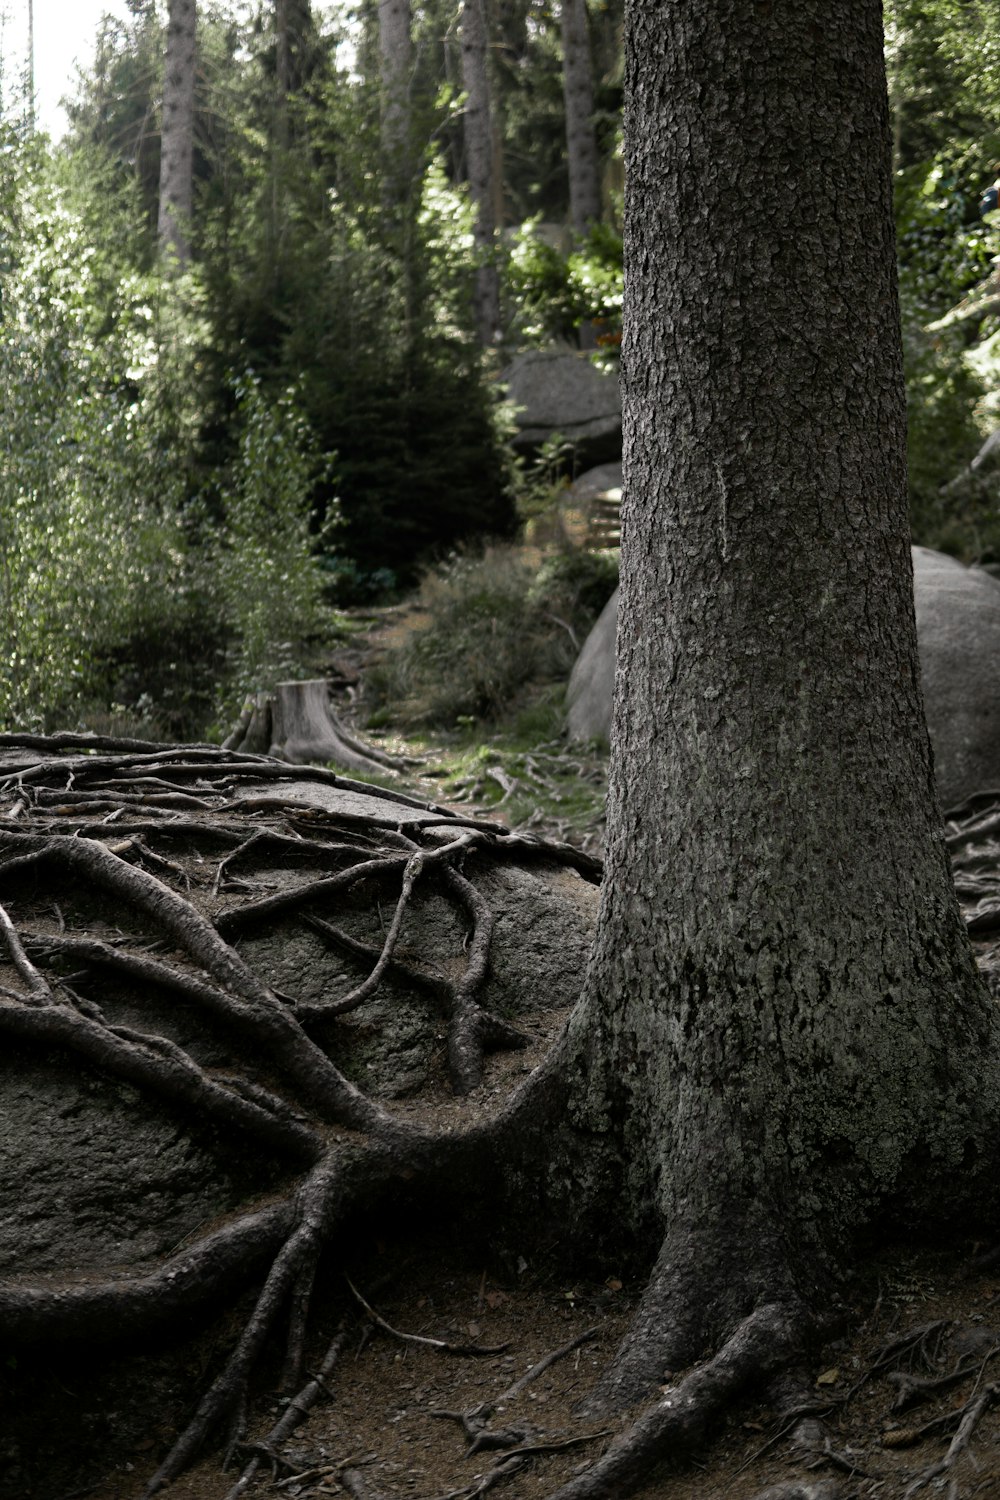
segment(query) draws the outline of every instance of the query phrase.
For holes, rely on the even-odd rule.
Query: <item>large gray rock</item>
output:
[[[586,353],[562,348],[524,353],[516,357],[500,377],[516,410],[515,445],[523,449],[538,448],[556,432],[574,445],[579,459],[585,464],[612,462],[620,457],[622,421],[618,374],[599,370]]]
[[[939,794],[945,807],[954,806],[973,793],[1000,786],[1000,585],[985,571],[967,567],[942,554],[920,547],[913,548],[915,576],[915,603],[926,713],[934,749]]]
[[[567,498],[572,504],[585,505],[600,500],[609,500],[620,505],[623,477],[623,464],[619,461],[612,463],[606,463],[594,467],[581,474],[568,488]]]
[[[914,547],[915,603],[926,713],[934,750],[938,788],[944,807],[954,806],[975,792],[1000,785],[1000,584],[987,573],[924,547]],[[568,722],[572,739],[608,739],[614,676],[618,596],[616,591],[587,639],[571,675],[568,693]]]
[[[20,1280],[65,1305],[78,1291],[160,1275],[181,1289],[177,1306],[164,1294],[137,1320],[95,1315],[71,1345],[14,1325],[5,1316],[0,1354],[0,1500],[49,1500],[72,1493],[135,1494],[140,1464],[146,1477],[158,1454],[191,1417],[190,1401],[221,1369],[253,1293],[234,1311],[249,1268],[222,1270],[216,1255],[211,1307],[188,1305],[196,1280],[181,1263],[211,1231],[290,1197],[304,1165],[201,1113],[190,1103],[160,1097],[75,1052],[5,1034],[0,1072],[0,1281],[8,1312]],[[416,885],[395,952],[410,968],[391,971],[378,991],[346,1015],[310,1022],[309,1034],[365,1092],[388,1101],[398,1117],[460,1129],[470,1117],[470,1102],[449,1100],[446,1081],[447,1016],[438,982],[462,975],[469,961],[470,913],[425,874]],[[578,998],[596,915],[598,888],[564,865],[543,860],[537,848],[494,864],[485,852],[467,851],[463,872],[490,905],[495,920],[482,1002],[523,1030],[529,1047],[488,1057],[481,1095],[505,1094],[541,1056],[561,1010]],[[76,1003],[57,1010],[91,1016],[98,999],[104,1020],[147,1052],[181,1048],[204,1070],[250,1097],[262,1086],[297,1108],[297,1093],[257,1035],[245,1036],[204,1007],[146,981],[108,970],[83,979],[76,957],[66,957]],[[131,903],[92,883],[52,870],[8,879],[2,900],[28,931],[135,942],[156,931]],[[307,1003],[347,993],[364,971],[289,914],[273,924],[248,926],[233,940],[245,960],[286,995]],[[303,766],[292,779],[263,779],[240,786],[244,816],[294,804],[303,830],[327,814],[401,828],[441,817],[404,796],[335,785]],[[243,900],[238,889],[215,891],[212,878],[227,846],[197,835],[170,810],[172,851],[189,871],[191,900],[214,919]],[[323,902],[323,914],[358,941],[382,948],[395,890],[367,885]],[[314,879],[314,864],[264,842],[236,879],[253,875],[252,898]],[[0,935],[0,983],[21,986],[6,941]],[[0,761],[25,769],[25,755],[0,749]],[[61,796],[69,773],[63,761],[51,775]],[[181,966],[180,953],[168,942],[164,961]],[[106,1477],[116,1465],[121,1486]]]
[[[523,868],[514,865],[476,872],[476,884],[489,903],[495,919],[489,967],[479,998],[486,1009],[530,1030],[541,1013],[571,1007],[580,992],[596,918],[598,889],[573,871],[552,866]],[[434,1093],[441,1052],[443,1027],[440,1012],[424,991],[391,972],[362,1008],[315,1032],[351,1076],[360,1080],[366,1092],[383,1099],[412,1098]],[[313,934],[292,922],[261,938],[247,937],[242,952],[273,987],[309,1002],[326,995],[346,993],[358,979],[357,971]],[[397,952],[425,973],[445,977],[461,968],[468,935],[468,917],[438,896],[416,888]],[[346,901],[338,921],[355,938],[379,945],[384,934],[369,899],[355,909]]]
[[[6,1044],[6,1066],[0,1073],[0,1169],[4,1206],[0,1216],[0,1274],[58,1273],[70,1268],[77,1274],[150,1263],[168,1255],[206,1222],[220,1217],[275,1186],[281,1175],[274,1165],[203,1125],[72,1058]]]
[[[589,634],[571,673],[567,694],[568,724],[571,739],[581,741],[597,740],[607,742],[609,738],[616,657],[616,638],[619,592],[616,588]]]
[[[196,1232],[282,1185],[291,1169],[281,1160],[180,1106],[160,1101],[73,1055],[7,1040],[0,1087],[0,1275],[107,1272],[109,1266],[131,1274],[155,1265]],[[483,1005],[532,1033],[540,1016],[574,1004],[581,986],[596,916],[598,888],[571,869],[539,861],[498,865],[470,858],[467,872],[493,909],[494,925],[488,972],[480,994]],[[369,1094],[385,1099],[437,1097],[445,1026],[439,1002],[425,988],[391,971],[377,992],[355,1011],[314,1028],[316,1038]],[[109,979],[100,990],[103,1014],[115,1026],[165,1037],[207,1068],[273,1087],[265,1058],[197,1007],[163,991]],[[246,932],[238,941],[241,954],[270,984],[304,1002],[348,992],[364,973],[293,917],[262,932]],[[396,953],[431,977],[452,976],[465,965],[470,917],[425,882],[417,884]],[[354,818],[372,817],[403,826],[435,819],[432,809],[314,780],[248,783],[242,790],[260,807],[292,801]],[[383,910],[369,889],[345,897],[335,919],[354,937],[380,948],[385,935]],[[106,898],[70,890],[65,900],[95,902],[90,928],[115,940],[120,913],[105,910]],[[258,873],[271,889],[295,884],[302,872],[288,870],[280,854]]]

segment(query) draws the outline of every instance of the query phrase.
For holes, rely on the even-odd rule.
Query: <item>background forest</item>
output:
[[[350,608],[394,599],[420,582],[436,630],[416,649],[425,673],[446,675],[460,633],[483,629],[484,682],[462,665],[462,691],[423,694],[423,712],[447,725],[503,710],[510,687],[561,639],[562,663],[614,584],[615,559],[561,546],[540,562],[486,542],[515,541],[573,473],[574,456],[555,441],[535,455],[515,451],[501,372],[515,353],[561,340],[613,364],[621,313],[621,0],[428,0],[374,0],[331,8],[302,0],[129,2],[128,22],[105,20],[70,106],[70,133],[56,145],[35,130],[30,82],[7,73],[0,82],[0,729],[127,727],[161,737],[222,737],[246,694],[319,669]],[[909,404],[913,539],[985,563],[1000,562],[1000,472],[973,460],[1000,420],[1000,219],[980,202],[1000,170],[1000,15],[981,0],[894,0],[887,8],[901,290]]]

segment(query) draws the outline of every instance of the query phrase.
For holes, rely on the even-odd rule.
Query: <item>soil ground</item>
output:
[[[434,1500],[475,1494],[502,1453],[469,1454],[458,1424],[436,1413],[462,1411],[496,1399],[533,1365],[592,1327],[596,1335],[545,1370],[498,1414],[495,1424],[522,1427],[526,1444],[584,1438],[577,1446],[539,1455],[491,1490],[501,1500],[540,1500],[596,1456],[611,1437],[607,1425],[579,1419],[572,1412],[624,1330],[637,1286],[569,1281],[554,1268],[520,1264],[502,1269],[471,1264],[460,1247],[438,1237],[418,1249],[374,1245],[378,1293],[365,1286],[381,1317],[399,1331],[505,1350],[480,1358],[451,1356],[398,1340],[375,1329],[359,1308],[325,1398],[289,1441],[277,1445],[275,1472],[266,1465],[245,1494],[309,1499],[344,1494],[337,1473],[346,1463],[357,1469],[372,1500]],[[664,1471],[639,1493],[639,1500],[748,1500],[768,1486],[811,1477],[835,1483],[838,1500],[902,1500],[919,1477],[945,1457],[961,1413],[1000,1376],[1000,1275],[966,1275],[955,1256],[884,1251],[870,1262],[853,1301],[849,1334],[817,1351],[809,1376],[818,1414],[824,1414],[818,1452],[805,1461],[772,1411],[749,1398],[690,1462]],[[955,1465],[923,1490],[929,1496],[1000,1498],[1000,1408],[986,1409]],[[154,1424],[103,1484],[66,1493],[102,1500],[135,1500],[171,1433]],[[223,1473],[216,1453],[164,1492],[179,1500],[227,1500],[241,1467]],[[939,1376],[966,1366],[966,1376],[903,1413],[891,1411],[905,1373]],[[335,1283],[313,1353],[317,1364],[351,1300],[337,1271],[330,1273]],[[264,1395],[249,1428],[251,1440],[262,1441],[283,1407]],[[916,1329],[915,1346],[895,1357],[884,1351]],[[916,1436],[934,1418],[945,1430]]]

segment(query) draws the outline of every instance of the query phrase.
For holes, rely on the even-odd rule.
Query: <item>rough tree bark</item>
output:
[[[607,878],[587,980],[560,1042],[504,1108],[483,1088],[466,1126],[452,1113],[414,1117],[365,1092],[336,1061],[332,1022],[365,1004],[394,970],[444,1006],[448,1072],[457,1095],[475,1094],[493,1052],[528,1040],[483,1002],[493,920],[469,870],[518,857],[583,867],[579,854],[413,802],[361,820],[349,807],[326,817],[291,795],[261,800],[260,783],[302,777],[352,790],[330,774],[205,748],[101,747],[71,735],[40,744],[20,739],[0,779],[0,1028],[19,1045],[54,1046],[281,1154],[297,1167],[293,1187],[207,1228],[147,1273],[0,1282],[0,1328],[25,1343],[139,1328],[254,1277],[260,1292],[213,1383],[146,1487],[156,1494],[221,1430],[242,1438],[249,1380],[273,1330],[288,1325],[290,1367],[303,1372],[306,1318],[321,1251],[356,1214],[426,1190],[447,1214],[507,1213],[525,1236],[630,1250],[652,1268],[632,1326],[589,1405],[622,1409],[667,1386],[597,1461],[547,1500],[621,1500],[668,1448],[676,1457],[743,1389],[778,1391],[831,1307],[856,1234],[874,1219],[914,1231],[962,1213],[997,1227],[1000,1018],[976,969],[952,890],[920,699],[905,502],[902,401],[880,0],[676,6],[633,0],[628,27],[626,403],[620,668],[613,732]],[[363,967],[344,993],[291,993],[302,981],[254,968],[255,942],[273,924],[301,925]],[[401,937],[416,885],[430,882],[462,917],[461,958],[435,973],[413,967]],[[245,1076],[157,1030],[153,991],[226,1028],[262,1067]],[[980,846],[963,884],[974,932],[1000,930],[1000,879],[984,880]],[[315,1379],[290,1401],[270,1439],[284,1438],[327,1377],[337,1340]],[[972,809],[955,847],[996,835],[996,802]],[[371,886],[387,897],[360,930],[344,903]],[[129,979],[146,1020],[115,1019],[116,984]],[[513,1471],[499,1465],[461,1494],[478,1496]],[[242,1495],[271,1447],[264,1441],[231,1494]]]
[[[378,30],[382,105],[381,112],[381,141],[384,174],[388,196],[394,204],[405,200],[413,190],[412,137],[410,95],[412,66],[411,10],[409,0],[378,0]]]
[[[223,744],[223,749],[271,755],[294,764],[329,764],[356,771],[378,772],[399,771],[402,762],[357,737],[345,726],[331,704],[328,684],[324,678],[275,684],[274,693],[261,693],[246,703],[235,727]]]
[[[474,297],[475,324],[483,347],[491,347],[500,334],[499,280],[495,259],[496,228],[492,174],[493,142],[488,57],[489,30],[485,0],[463,0],[461,15],[461,41],[462,79],[466,97],[463,119],[466,168],[470,191],[475,208],[474,244],[478,261]]]
[[[563,78],[571,225],[576,232],[582,234],[601,217],[600,175],[594,121],[593,69],[588,34],[586,0],[563,0],[561,9],[563,60]]]
[[[973,961],[952,893],[919,689],[905,490],[904,407],[892,232],[888,121],[879,0],[785,7],[720,0],[689,8],[635,0],[628,30],[624,496],[617,692],[612,737],[607,876],[588,984],[551,1071],[543,1156],[552,1192],[607,1204],[661,1248],[634,1326],[594,1397],[594,1406],[628,1405],[712,1345],[744,1372],[795,1339],[827,1299],[831,1276],[858,1226],[892,1210],[909,1223],[953,1211],[956,1199],[996,1212],[998,1014]],[[559,1492],[559,1500],[623,1493],[677,1413],[674,1391],[592,1472]],[[519,1107],[515,1136],[545,1097],[535,1082]],[[574,1122],[577,1139],[560,1158],[554,1120]]]
[[[158,234],[161,251],[183,266],[190,261],[190,230],[193,202],[194,101],[196,57],[196,0],[169,0],[162,114]]]

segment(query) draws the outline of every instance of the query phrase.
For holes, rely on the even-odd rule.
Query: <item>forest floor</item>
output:
[[[320,1400],[288,1439],[270,1436],[296,1394],[277,1397],[282,1350],[274,1346],[249,1413],[248,1438],[224,1473],[219,1452],[209,1454],[165,1492],[176,1500],[234,1500],[237,1495],[372,1500],[471,1500],[490,1492],[500,1500],[542,1500],[601,1454],[617,1426],[580,1418],[574,1410],[624,1334],[642,1279],[617,1266],[598,1284],[574,1280],[531,1247],[531,1259],[463,1245],[430,1208],[422,1221],[364,1230],[333,1254],[319,1277],[319,1306],[305,1369],[323,1372]],[[910,1500],[919,1495],[1000,1500],[1000,1269],[970,1270],[984,1246],[958,1239],[937,1251],[873,1243],[861,1258],[855,1284],[844,1288],[844,1333],[814,1352],[797,1429],[759,1393],[731,1411],[692,1460],[660,1471],[638,1494],[640,1500],[752,1500],[766,1492],[781,1500]],[[604,762],[596,752],[563,745],[476,744],[454,737],[409,738],[386,728],[378,737],[382,748],[421,756],[404,783],[407,790],[470,812],[487,812],[601,852]],[[188,1417],[175,1388],[176,1362],[152,1350],[128,1370],[161,1393],[127,1435],[114,1431],[115,1358],[92,1352],[62,1374],[65,1394],[85,1428],[90,1416],[108,1429],[108,1464],[102,1481],[88,1484],[67,1450],[64,1489],[24,1500],[137,1500],[158,1459]],[[339,658],[344,712],[360,679],[359,663],[406,619],[391,615]],[[460,1422],[474,1431],[484,1405],[515,1446],[473,1449]],[[55,1425],[33,1439],[59,1445],[63,1436]],[[186,1394],[204,1386],[204,1372],[192,1370]],[[215,1351],[202,1347],[191,1357],[209,1368]],[[247,1313],[245,1301],[231,1311],[234,1328]],[[253,1459],[258,1469],[241,1488],[239,1478]],[[447,1352],[440,1343],[474,1348],[476,1354]],[[345,1266],[368,1308],[345,1281]]]
[[[400,725],[389,719],[372,729],[364,684],[387,656],[428,619],[415,602],[377,610],[355,612],[351,642],[334,652],[328,671],[338,712],[354,731],[389,753],[412,762],[404,777],[411,793],[451,806],[463,814],[498,816],[510,827],[570,843],[600,858],[603,853],[607,756],[597,745],[567,745],[562,729],[564,683],[530,684],[504,722],[447,730]],[[387,788],[399,783],[394,778],[379,778]]]
[[[469,1500],[490,1490],[500,1500],[542,1500],[606,1447],[615,1425],[582,1421],[572,1412],[624,1331],[637,1285],[565,1283],[552,1267],[477,1268],[439,1232],[418,1247],[382,1244],[376,1312],[399,1333],[503,1349],[479,1358],[454,1356],[387,1334],[358,1309],[321,1403],[290,1440],[277,1444],[244,1494],[313,1500],[348,1493],[360,1500]],[[910,1254],[898,1248],[873,1254],[852,1300],[850,1334],[817,1352],[809,1377],[820,1422],[808,1453],[792,1440],[788,1422],[753,1398],[736,1410],[692,1461],[662,1472],[638,1493],[638,1500],[751,1500],[769,1487],[799,1481],[817,1488],[786,1492],[784,1500],[901,1500],[921,1492],[960,1499],[1000,1497],[1000,1363],[1000,1276],[966,1275],[956,1255]],[[66,1493],[100,1500],[136,1500],[153,1454],[172,1433],[152,1426],[105,1484]],[[484,1403],[497,1404],[499,1422],[524,1434],[513,1451],[471,1453],[457,1422],[440,1414],[467,1412]],[[228,1500],[243,1464],[223,1474],[218,1454],[207,1457],[165,1492],[179,1500]],[[318,1366],[350,1300],[336,1275],[325,1329],[312,1352]],[[268,1394],[254,1414],[250,1440],[262,1443],[284,1409]],[[504,1396],[530,1369],[592,1330],[592,1336],[543,1370],[517,1394]]]

